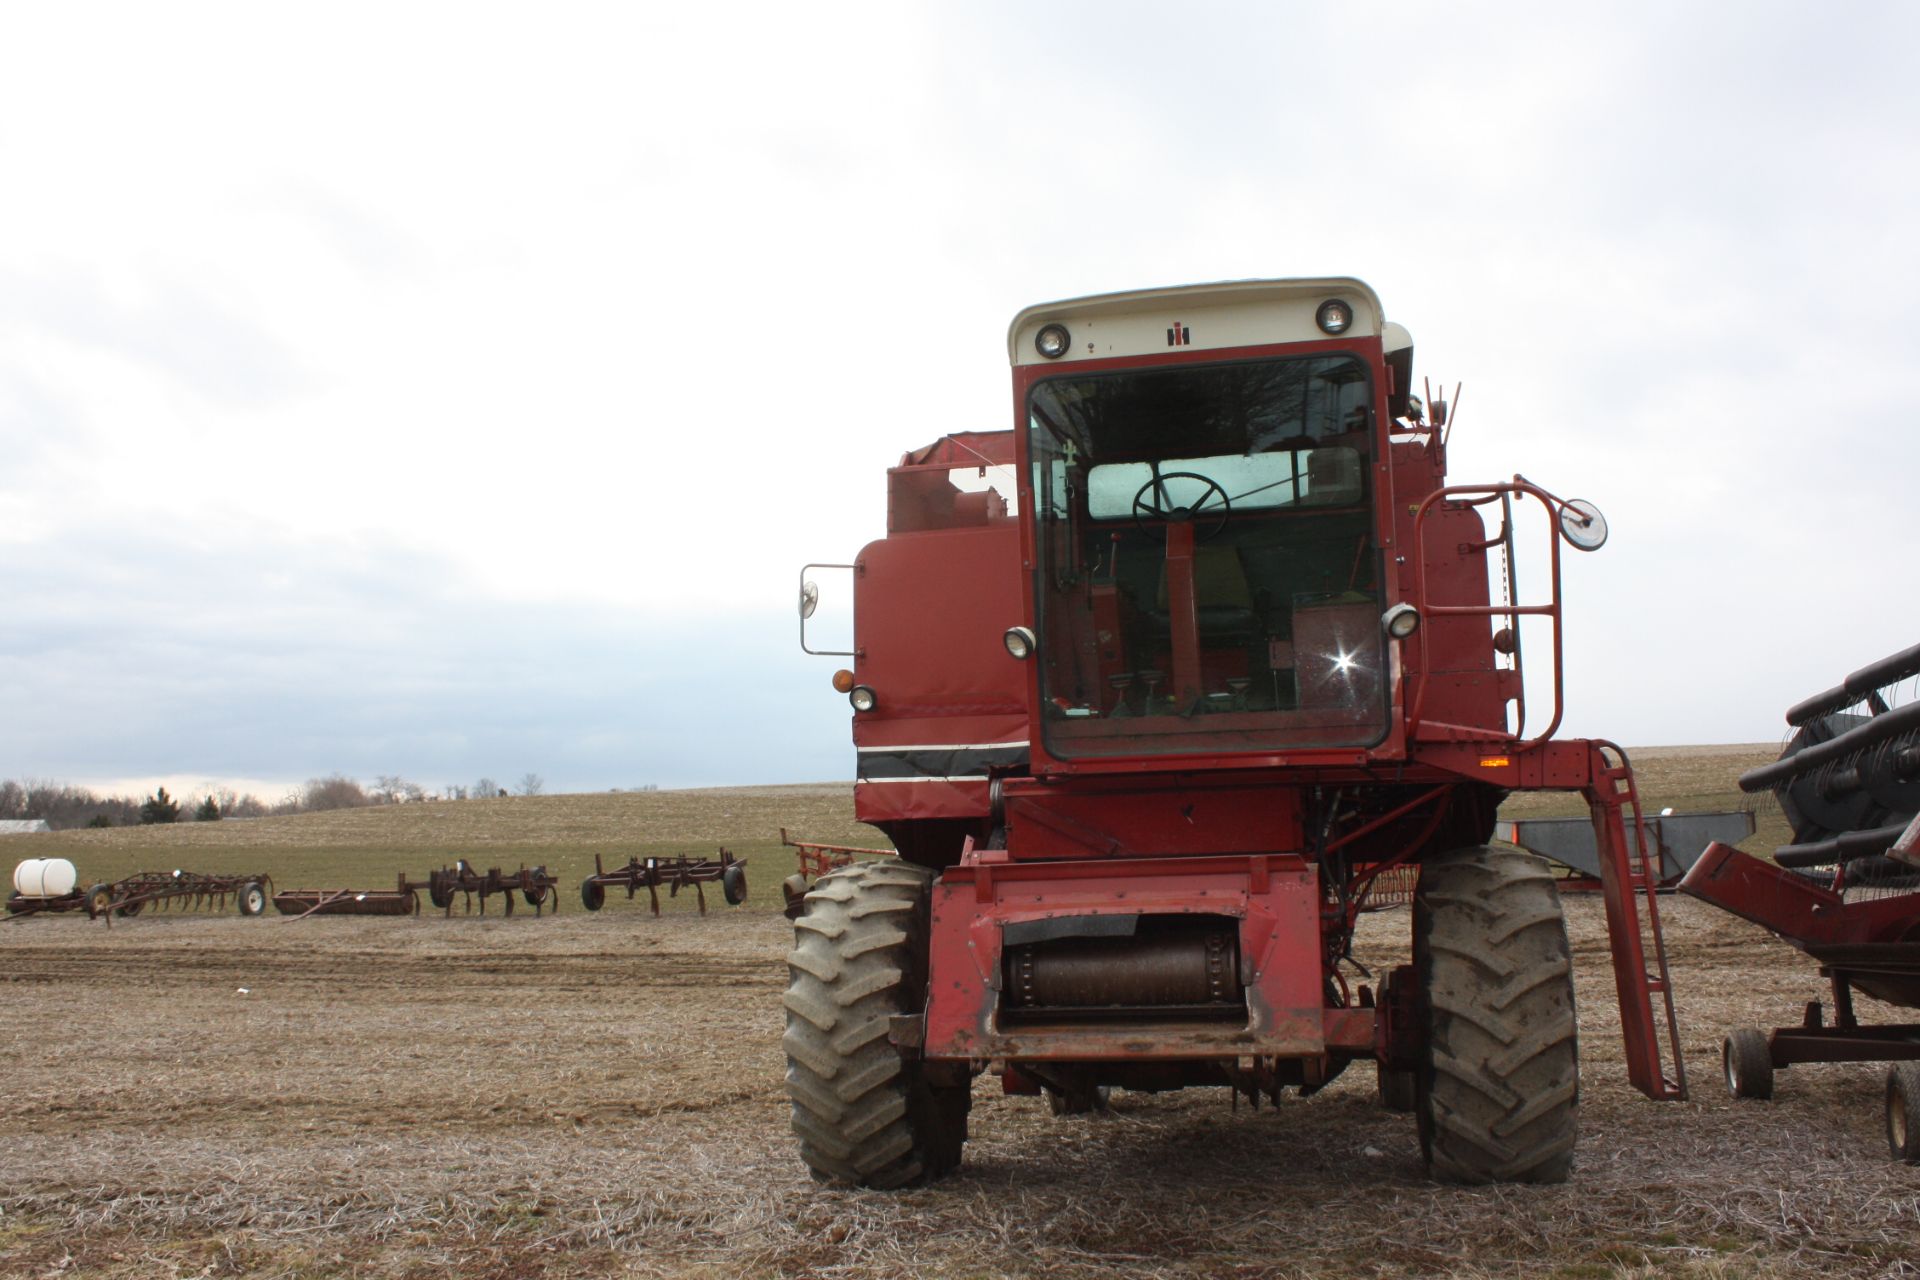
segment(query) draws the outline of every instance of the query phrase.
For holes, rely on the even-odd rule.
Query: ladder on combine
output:
[[[1591,746],[1591,782],[1585,791],[1593,816],[1629,1077],[1635,1087],[1652,1099],[1684,1100],[1687,1086],[1656,894],[1661,874],[1657,841],[1626,839],[1629,816],[1635,831],[1643,831],[1642,811],[1631,767],[1625,752],[1612,742],[1596,741]]]

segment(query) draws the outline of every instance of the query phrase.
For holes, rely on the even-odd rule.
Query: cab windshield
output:
[[[1058,756],[1153,754],[1371,745],[1385,736],[1388,692],[1382,666],[1380,567],[1369,503],[1372,388],[1365,364],[1350,356],[1329,356],[1056,378],[1037,383],[1027,401],[1037,539],[1041,679],[1046,744]]]

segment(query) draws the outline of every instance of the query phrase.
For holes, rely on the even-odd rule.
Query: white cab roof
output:
[[[1331,277],[1313,279],[1236,281],[1116,293],[1042,304],[1026,308],[1016,316],[1009,330],[1009,353],[1013,364],[1067,364],[1083,360],[1327,339],[1314,320],[1319,304],[1338,297],[1352,308],[1353,323],[1342,336],[1380,336],[1386,326],[1380,302],[1370,287],[1355,278]],[[1071,339],[1067,353],[1051,361],[1037,352],[1034,340],[1041,327],[1058,323],[1067,329]]]

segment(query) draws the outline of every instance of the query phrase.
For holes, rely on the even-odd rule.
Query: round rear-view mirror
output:
[[[1594,504],[1585,500],[1573,499],[1564,503],[1559,514],[1559,524],[1562,534],[1572,546],[1583,551],[1594,551],[1603,546],[1608,537],[1607,521]]]
[[[819,600],[819,588],[816,582],[808,580],[802,582],[799,604],[799,611],[802,619],[809,619],[816,611]]]

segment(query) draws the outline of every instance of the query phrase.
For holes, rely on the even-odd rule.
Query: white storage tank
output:
[[[14,890],[24,898],[50,898],[64,896],[74,891],[77,883],[77,872],[73,862],[63,858],[25,859],[17,865],[13,877]]]

